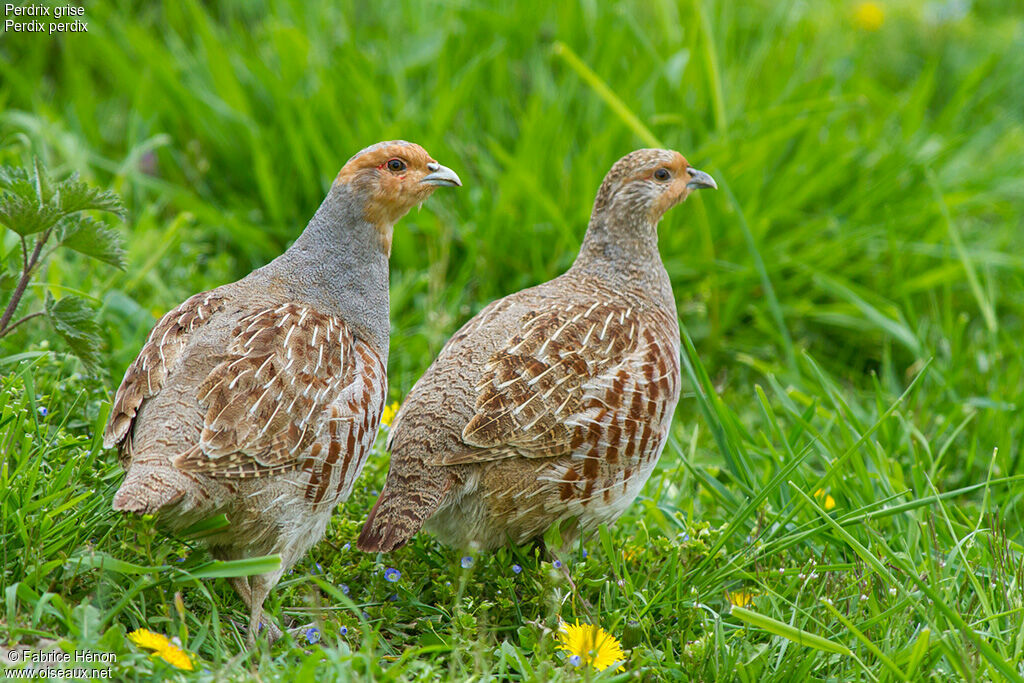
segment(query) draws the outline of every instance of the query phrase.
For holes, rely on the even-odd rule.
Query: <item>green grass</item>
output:
[[[1021,462],[1024,310],[1024,12],[1017,2],[896,2],[875,33],[857,27],[851,2],[514,2],[501,11],[474,2],[186,2],[176,3],[95,2],[85,7],[90,33],[58,39],[5,33],[0,49],[0,163],[22,163],[37,153],[59,174],[72,171],[123,194],[129,266],[123,273],[62,254],[40,274],[30,291],[80,291],[98,303],[108,376],[83,378],[78,363],[29,322],[0,344],[0,634],[5,646],[50,644],[116,652],[119,678],[318,680],[323,678],[573,680],[590,675],[568,665],[551,638],[559,618],[598,623],[625,642],[626,669],[590,677],[686,680],[1003,680],[1024,677],[1024,466]],[[660,229],[662,254],[675,288],[684,333],[685,386],[669,445],[642,495],[619,522],[564,557],[572,583],[524,548],[478,556],[470,569],[427,536],[386,558],[360,554],[350,546],[387,472],[381,440],[352,499],[338,511],[323,540],[269,598],[268,609],[286,625],[316,623],[323,634],[318,646],[299,638],[245,652],[242,603],[218,576],[247,568],[215,566],[193,541],[163,538],[144,520],[123,520],[109,508],[121,471],[99,440],[111,393],[157,316],[193,293],[236,278],[272,258],[296,237],[348,155],[373,141],[397,137],[415,140],[461,175],[465,188],[436,196],[397,225],[392,262],[391,399],[400,401],[451,333],[491,299],[555,276],[574,259],[597,186],[611,163],[631,149],[657,143],[680,150],[721,186],[670,212]],[[125,633],[139,626],[179,638],[206,673],[178,674],[127,643]],[[9,232],[0,237],[5,264],[21,250]],[[751,603],[731,611],[728,596],[754,593]],[[400,569],[401,581],[385,582],[384,567]]]

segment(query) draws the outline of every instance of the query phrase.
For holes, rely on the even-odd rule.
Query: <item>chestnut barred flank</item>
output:
[[[314,444],[308,458],[303,459],[302,470],[308,476],[304,497],[314,510],[333,507],[338,501],[347,499],[373,445],[386,401],[387,387],[386,368],[382,359],[369,346],[357,341],[353,348],[356,359],[355,365],[357,377],[344,397],[330,406],[325,424],[321,428],[321,438]]]
[[[339,318],[318,313],[309,308],[290,303],[244,316],[234,330],[234,337],[226,357],[198,388],[197,399],[206,412],[200,441],[195,448],[174,460],[179,469],[226,477],[262,476],[297,468],[300,461],[311,449],[327,407],[334,402],[343,387],[351,383],[354,364],[350,362],[354,343],[351,333]]]
[[[675,323],[659,311],[653,311],[650,329],[638,318],[636,306],[608,299],[588,305],[569,303],[529,313],[520,321],[522,332],[511,338],[506,348],[493,355],[485,367],[476,403],[476,412],[462,432],[464,442],[487,450],[481,453],[447,454],[438,459],[436,464],[453,464],[518,455],[537,458],[576,452],[586,444],[593,448],[607,448],[608,457],[617,463],[620,450],[628,450],[650,416],[660,420],[662,408],[658,402],[678,392],[677,350],[660,343],[659,338],[672,339],[669,329]]]

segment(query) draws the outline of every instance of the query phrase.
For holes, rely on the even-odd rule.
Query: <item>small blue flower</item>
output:
[[[320,563],[316,561],[315,566],[315,572],[313,573],[322,573],[322,567]]]
[[[588,555],[588,551],[584,548],[583,550],[582,548],[582,556],[585,560],[586,559]]]
[[[385,579],[389,582],[393,583],[398,581],[401,577],[401,572],[394,568],[389,567],[385,571]]]
[[[350,543],[346,543],[342,548],[343,551],[347,551],[351,548]]]
[[[362,613],[363,619],[368,621],[371,617],[369,613],[364,610]]]
[[[397,602],[399,598],[400,597],[396,594],[392,594],[388,597],[388,601],[393,602]]]
[[[311,644],[319,642],[321,637],[320,630],[314,627],[311,627],[305,631],[305,637],[308,643]]]
[[[553,565],[555,569],[561,569],[563,565],[561,561],[557,559],[553,561]]]
[[[346,584],[341,584],[340,589],[342,593],[346,596],[350,594],[350,589],[348,585]]]
[[[690,540],[690,536],[687,532],[683,532],[681,535],[681,539],[684,543],[685,542]]]
[[[347,626],[341,626],[339,631],[342,636],[347,635],[348,631],[348,630]]]
[[[522,569],[521,565],[516,564],[512,564],[512,569],[515,574],[517,574],[521,573]]]
[[[182,563],[185,562],[186,558],[182,556],[177,558],[174,560],[178,563]]]
[[[48,410],[45,406],[40,406],[38,409],[39,414],[44,417],[48,415]]]
[[[461,566],[465,569],[471,568],[475,560],[470,556],[464,556],[461,560]]]
[[[576,667],[580,666],[582,660],[580,655],[574,654],[567,659],[569,663]]]

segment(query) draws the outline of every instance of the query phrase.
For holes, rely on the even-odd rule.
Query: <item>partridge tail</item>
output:
[[[390,476],[383,491],[370,512],[357,541],[357,547],[364,552],[389,552],[405,545],[421,528],[423,524],[437,509],[452,485],[448,477],[427,478]]]
[[[151,514],[180,500],[192,484],[190,480],[170,466],[159,466],[134,464],[129,469],[125,480],[114,496],[113,510],[143,514]]]

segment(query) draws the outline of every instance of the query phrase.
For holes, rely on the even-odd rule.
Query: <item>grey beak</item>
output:
[[[691,180],[687,182],[687,188],[692,189],[717,189],[717,185],[714,179],[708,174],[702,171],[690,167],[688,170]]]
[[[439,186],[455,187],[462,186],[461,181],[456,173],[452,170],[435,162],[429,162],[426,167],[432,172],[422,178],[420,182],[425,184]]]

